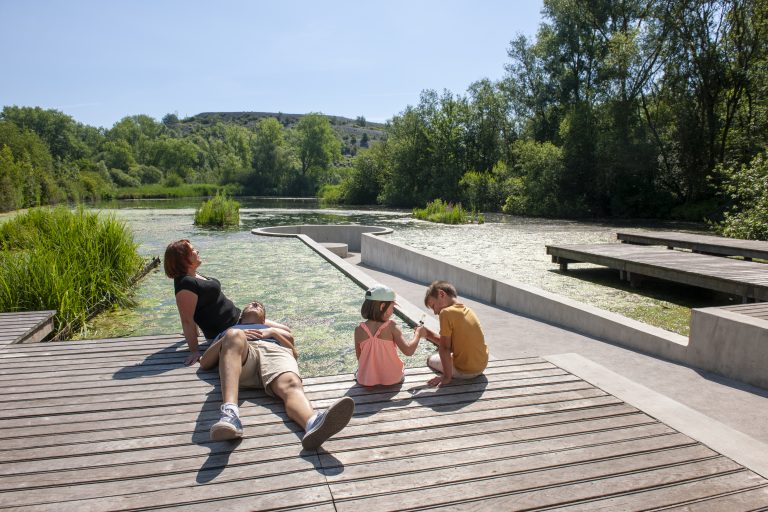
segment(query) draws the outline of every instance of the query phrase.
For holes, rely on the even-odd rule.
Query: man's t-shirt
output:
[[[456,303],[441,310],[439,314],[440,328],[440,336],[451,337],[454,368],[465,373],[474,373],[481,372],[486,368],[488,361],[488,349],[484,340],[484,335],[478,319],[471,309],[460,303]]]
[[[213,339],[220,333],[237,323],[240,316],[240,310],[221,291],[220,282],[214,278],[201,279],[186,275],[174,279],[175,294],[182,290],[188,290],[197,295],[198,298],[194,314],[194,321],[200,328],[207,339]]]

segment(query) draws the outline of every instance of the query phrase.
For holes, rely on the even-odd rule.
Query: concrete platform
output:
[[[768,390],[748,385],[697,369],[668,361],[519,315],[473,300],[464,300],[478,315],[485,331],[491,354],[498,358],[527,357],[574,353],[659,394],[676,401],[705,416],[730,427],[763,443],[768,443]],[[361,265],[359,255],[353,255],[345,261],[357,265],[363,272],[394,289],[399,295],[416,305],[422,305],[427,282],[417,282]]]

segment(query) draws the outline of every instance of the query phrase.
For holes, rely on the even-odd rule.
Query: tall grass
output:
[[[422,209],[414,208],[412,213],[414,218],[435,222],[449,224],[461,224],[470,223],[474,221],[478,223],[484,223],[484,216],[475,212],[470,214],[462,207],[460,203],[455,204],[445,202],[438,198],[426,205],[426,208]]]
[[[66,329],[80,330],[91,313],[112,304],[126,305],[131,303],[130,293],[131,279],[141,267],[142,262],[132,235],[125,225],[109,215],[87,212],[81,207],[74,211],[61,207],[32,209],[0,224],[0,311],[7,312],[18,311],[57,310],[53,325],[56,330]]]
[[[239,223],[239,209],[240,205],[237,201],[228,198],[226,194],[218,193],[214,197],[209,200],[204,202],[195,214],[194,222],[196,225],[224,227],[229,226],[237,226]]]

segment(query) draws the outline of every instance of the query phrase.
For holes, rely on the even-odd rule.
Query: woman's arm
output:
[[[200,358],[200,354],[198,344],[198,329],[194,319],[194,314],[198,298],[196,294],[188,290],[180,290],[176,295],[176,301],[181,321],[183,334],[190,351],[190,355],[186,359],[184,364],[188,366],[197,362]]]

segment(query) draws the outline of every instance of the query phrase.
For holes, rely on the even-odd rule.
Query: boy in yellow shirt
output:
[[[429,381],[427,385],[441,387],[450,383],[453,378],[462,379],[471,379],[481,374],[488,364],[488,349],[484,340],[484,335],[477,316],[470,308],[459,302],[455,287],[447,281],[434,281],[427,289],[424,302],[426,306],[439,316],[440,330],[439,336],[427,329],[426,338],[438,346],[438,352],[428,358],[427,365],[439,375]]]

